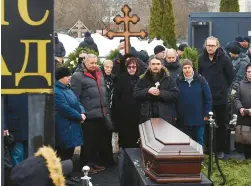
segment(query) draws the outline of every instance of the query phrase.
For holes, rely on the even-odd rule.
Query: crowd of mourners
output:
[[[54,92],[55,106],[55,134],[56,144],[55,148],[57,155],[63,160],[72,159],[76,147],[81,146],[80,159],[81,167],[87,164],[90,168],[90,174],[94,174],[104,170],[108,166],[115,164],[113,157],[112,137],[114,132],[118,133],[118,143],[121,150],[128,148],[138,148],[139,130],[138,126],[151,118],[161,118],[176,127],[206,148],[208,142],[207,131],[209,112],[213,111],[215,120],[218,127],[216,131],[216,149],[218,158],[224,158],[224,153],[228,152],[229,122],[233,114],[237,114],[237,125],[251,126],[251,52],[250,41],[248,37],[237,36],[234,41],[229,42],[225,47],[220,46],[220,42],[216,37],[210,36],[205,40],[203,53],[199,54],[198,69],[195,68],[194,63],[189,59],[180,60],[184,50],[189,47],[186,43],[179,45],[178,49],[168,49],[163,46],[159,45],[154,48],[154,55],[148,56],[147,51],[136,51],[134,47],[130,46],[130,53],[125,54],[125,43],[122,39],[118,47],[119,53],[114,60],[105,60],[102,65],[98,67],[98,57],[93,54],[89,54],[84,49],[80,51],[77,66],[72,70],[63,66],[60,51],[55,60],[55,88]],[[16,106],[18,102],[24,107],[21,101],[29,98],[24,95],[19,97],[9,96],[5,99],[7,108],[6,123],[6,132],[12,133],[15,137],[15,144],[11,150],[11,161],[14,166],[22,162],[27,156],[27,128],[22,110]],[[239,147],[247,159],[251,157],[251,145],[245,144]],[[88,43],[98,51],[89,33],[85,42],[80,45],[88,48]],[[69,176],[70,181],[78,181],[77,179]]]

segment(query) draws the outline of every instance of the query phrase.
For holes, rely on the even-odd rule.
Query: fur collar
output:
[[[169,77],[170,75],[170,74],[167,68],[163,66],[161,70],[162,74],[164,71],[164,77],[167,76],[165,77]],[[144,74],[140,75],[140,79],[144,78],[145,76],[149,76],[150,74],[150,68],[148,68],[145,72]]]
[[[62,166],[60,162],[60,158],[57,157],[56,153],[53,149],[49,147],[44,146],[38,150],[35,154],[35,156],[41,156],[45,159],[47,168],[48,168],[50,174],[50,178],[51,178],[54,185],[57,186],[65,186],[65,179],[63,175],[62,168]]]

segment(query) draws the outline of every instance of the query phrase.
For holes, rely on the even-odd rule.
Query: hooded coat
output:
[[[90,35],[89,37],[85,37],[84,41],[83,41],[80,43],[78,48],[88,48],[97,52],[99,56],[99,51],[97,46],[92,37]]]
[[[175,104],[177,103],[179,95],[179,91],[175,82],[170,76],[170,74],[166,68],[162,68],[160,74],[161,74],[159,82],[159,86],[160,94],[159,96],[154,96],[149,94],[148,91],[151,87],[156,87],[155,82],[152,77],[152,75],[150,69],[149,69],[141,76],[134,89],[134,98],[138,101],[140,102],[141,106],[140,124],[150,119],[153,115],[157,115],[160,119],[161,118],[170,123],[173,124],[175,123],[174,118],[176,118]]]
[[[203,76],[204,76],[208,83],[211,91],[213,101],[213,105],[218,105],[227,104],[228,98],[228,92],[229,88],[232,83],[234,76],[232,63],[229,57],[226,55],[224,50],[220,47],[216,50],[216,51],[212,61],[209,58],[209,56],[206,50],[204,52],[199,58],[199,73]]]

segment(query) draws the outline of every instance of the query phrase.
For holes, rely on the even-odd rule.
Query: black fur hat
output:
[[[56,80],[58,80],[65,77],[72,75],[71,74],[70,70],[66,67],[60,67],[56,69],[55,76]]]

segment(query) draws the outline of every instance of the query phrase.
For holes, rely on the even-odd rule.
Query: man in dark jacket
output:
[[[246,53],[250,60],[251,63],[251,48],[250,46]]]
[[[244,40],[243,45],[243,49],[245,52],[246,54],[249,48],[250,40],[250,38],[249,37],[243,37]]]
[[[240,82],[239,81],[235,98],[235,105],[236,109],[238,112],[237,125],[241,125],[250,126],[251,128],[251,64],[248,64],[246,68],[246,78]],[[246,159],[251,158],[251,145],[245,144],[244,145],[244,154],[246,158]]]
[[[55,55],[56,57],[60,57],[63,58],[64,57],[66,53],[63,43],[59,41],[58,36],[59,35],[55,32],[54,38],[55,40]]]
[[[18,95],[9,95],[5,96],[4,100],[5,102],[5,114],[6,128],[14,137],[14,145],[12,149],[11,150],[11,157],[12,165],[14,166],[20,163],[25,159],[27,158],[28,154],[28,95],[26,94],[22,94]]]
[[[211,90],[213,103],[213,110],[216,118],[216,122],[219,127],[216,132],[218,157],[223,159],[226,145],[226,126],[228,122],[228,91],[233,79],[234,74],[233,73],[233,66],[231,62],[229,57],[225,53],[225,51],[219,46],[219,42],[217,38],[211,36],[206,39],[205,44],[205,49],[203,54],[199,58],[199,73],[205,77],[208,82],[209,86]]]
[[[175,124],[176,116],[175,107],[175,103],[178,101],[179,91],[174,80],[170,76],[168,70],[163,67],[162,63],[159,59],[153,58],[149,63],[149,69],[141,77],[135,86],[134,91],[134,95],[135,99],[141,103],[141,111],[140,124],[152,118],[161,118],[172,124]]]
[[[245,53],[246,51],[243,46],[244,46],[244,44],[245,42],[243,37],[239,35],[237,36],[236,36],[234,41],[232,41],[228,42],[225,48],[225,49],[227,53],[228,56],[230,51],[230,50],[233,46],[237,46],[240,47],[241,51],[241,53]]]
[[[166,57],[163,61],[164,66],[167,68],[170,74],[171,78],[173,78],[175,82],[177,78],[181,74],[182,70],[181,66],[177,53],[175,49],[168,49],[166,53]]]
[[[83,41],[80,43],[78,48],[88,48],[97,52],[99,56],[99,51],[97,46],[92,37],[91,38],[91,34],[88,32],[86,32],[85,35],[84,41]]]
[[[103,140],[108,138],[103,135],[108,134],[105,122],[110,113],[109,105],[107,99],[107,94],[104,79],[102,72],[98,69],[97,64],[97,56],[92,54],[88,54],[85,58],[82,69],[77,69],[74,73],[71,78],[71,85],[72,89],[79,98],[81,103],[85,109],[86,113],[86,120],[82,125],[84,140],[84,144],[81,150],[81,160],[83,161],[85,157],[89,163],[87,163],[91,168],[90,173],[96,173],[97,171],[104,170],[104,166],[98,166],[103,163],[103,158],[100,154],[102,147],[103,143],[108,144]],[[112,147],[110,146],[111,155],[112,153]]]
[[[182,55],[184,52],[185,48],[189,47],[188,46],[188,45],[184,43],[185,44],[180,44],[177,51],[179,57],[180,59]]]
[[[237,46],[233,46],[230,50],[230,54],[233,66],[235,78],[234,79],[232,88],[236,89],[236,85],[237,85],[239,81],[243,80],[246,74],[246,67],[250,61],[248,57],[245,53],[241,53],[240,51],[241,49]]]
[[[163,60],[164,59],[166,55],[166,51],[165,47],[161,45],[157,45],[154,49],[154,51],[155,57],[161,60]]]

